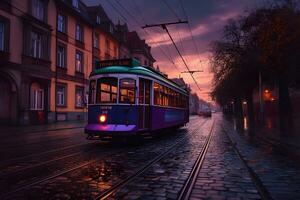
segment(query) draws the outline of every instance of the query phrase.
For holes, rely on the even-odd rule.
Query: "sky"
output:
[[[224,25],[231,19],[237,18],[258,7],[266,3],[268,0],[82,0],[88,5],[96,5],[101,4],[114,23],[127,23],[129,27],[130,31],[136,30],[142,39],[144,39],[151,47],[152,56],[156,59],[155,67],[158,65],[161,71],[167,74],[169,78],[182,77],[191,88],[193,92],[197,93],[199,97],[211,103],[210,93],[212,86],[213,75],[210,70],[211,48],[212,42],[221,38]],[[146,24],[153,24],[178,21],[179,19],[183,21],[188,19],[189,24],[180,24],[168,26],[169,31],[185,60],[190,70],[199,70],[204,72],[194,73],[194,76],[201,90],[199,90],[191,77],[188,73],[180,73],[187,70],[170,39],[164,30],[159,27],[150,28],[145,30],[140,27]]]

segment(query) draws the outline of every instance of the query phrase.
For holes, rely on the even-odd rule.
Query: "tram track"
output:
[[[85,161],[81,164],[67,169],[60,172],[56,173],[55,172],[48,176],[39,180],[35,181],[31,181],[27,182],[8,192],[4,193],[0,195],[0,199],[8,197],[12,194],[16,193],[31,187],[50,180],[54,179],[63,175],[82,168],[87,166],[96,162],[105,156],[109,156],[119,153],[125,150],[123,149],[119,150],[121,149],[114,151],[116,152],[111,152],[110,149],[106,149],[108,150],[105,152],[102,151],[101,158],[94,159],[88,160],[90,161]],[[40,166],[41,166],[46,163],[41,163]],[[54,162],[54,160],[52,160],[48,162]],[[104,154],[107,153],[109,154]]]
[[[17,193],[15,192],[20,192],[27,189],[40,184],[54,179],[59,177],[77,170],[79,170],[89,165],[91,165],[102,159],[103,159],[108,156],[108,157],[112,157],[114,155],[125,151],[129,149],[127,148],[119,150],[120,149],[112,153],[111,152],[105,155],[101,154],[102,155],[101,158],[94,159],[90,161],[86,162],[82,164],[69,169],[63,171],[57,174],[52,175],[40,180],[34,182],[28,183],[26,185],[18,187],[18,188],[14,190],[9,192],[2,195],[3,199],[4,197],[8,197],[12,194]],[[204,124],[207,120],[202,123]],[[151,144],[154,145],[156,144]]]
[[[224,126],[222,127],[223,131],[229,140],[231,145],[233,148],[237,156],[244,165],[248,172],[253,183],[259,194],[263,200],[272,200],[272,198],[269,192],[265,186],[264,187],[263,183],[259,177],[252,168],[248,165],[247,161],[246,161],[233,140],[229,135],[227,131]]]
[[[108,198],[114,193],[131,182],[136,178],[144,173],[148,170],[155,164],[162,160],[164,158],[170,153],[175,150],[175,149],[186,141],[186,138],[183,138],[175,144],[173,145],[167,150],[163,152],[159,155],[154,158],[145,165],[138,169],[135,173],[123,180],[117,183],[109,189],[100,194],[93,199],[99,200],[103,200]],[[190,134],[194,134],[195,132],[199,131],[199,127],[200,128],[209,120],[205,120],[201,125],[190,133]]]
[[[5,165],[13,164],[13,162],[20,161],[28,159],[35,157],[41,156],[45,156],[52,153],[56,153],[61,151],[65,151],[70,149],[79,147],[94,144],[98,142],[93,141],[92,142],[84,143],[85,144],[81,143],[75,144],[59,148],[46,151],[41,152],[39,153],[35,153],[24,156],[17,157],[10,159],[5,160],[0,162],[0,168]]]
[[[198,156],[196,161],[192,169],[188,178],[183,187],[183,188],[180,193],[178,199],[183,200],[187,200],[189,199],[195,184],[199,173],[204,162],[205,157],[212,139],[214,124],[215,126],[215,121],[213,121],[213,123],[206,140],[204,145],[199,155]]]

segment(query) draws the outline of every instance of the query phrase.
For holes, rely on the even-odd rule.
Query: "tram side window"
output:
[[[164,106],[181,108],[185,108],[186,106],[186,101],[187,101],[186,97],[182,94],[171,89],[165,86],[163,86],[155,82],[154,85],[154,105]]]
[[[94,99],[95,100],[96,84],[96,81],[95,80],[91,80],[90,82],[89,93],[89,99],[88,103],[90,104],[94,104],[95,103]]]
[[[161,104],[162,100],[160,92],[161,86],[161,85],[155,82],[154,85],[154,104],[157,105],[161,105],[162,103]]]
[[[108,77],[104,77],[106,78],[102,78],[98,79],[97,92],[98,90],[97,97],[97,103],[116,103],[117,101],[117,87],[118,79],[116,78]]]
[[[119,103],[135,104],[135,94],[136,84],[134,79],[125,78],[120,80],[119,98]]]

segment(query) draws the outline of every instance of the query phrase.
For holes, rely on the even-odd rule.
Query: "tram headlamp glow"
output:
[[[102,123],[106,122],[107,118],[106,115],[102,114],[100,115],[99,115],[98,119],[100,123]]]

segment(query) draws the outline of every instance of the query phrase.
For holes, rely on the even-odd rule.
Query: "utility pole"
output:
[[[201,90],[198,84],[193,75],[194,72],[189,68],[185,60],[179,50],[177,46],[168,29],[167,26],[172,25],[181,24],[185,24],[189,22],[187,21],[182,21],[180,20],[176,22],[161,23],[157,24],[146,25],[142,27],[143,29],[147,28],[156,27],[160,27],[165,30],[172,42],[175,47],[175,48],[182,60],[187,69],[187,73],[189,73],[194,81],[199,90]]]

